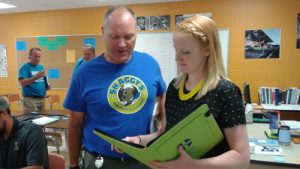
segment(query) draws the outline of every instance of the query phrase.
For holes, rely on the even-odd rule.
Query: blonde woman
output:
[[[215,118],[224,135],[224,139],[204,156],[200,159],[192,159],[184,150],[180,145],[178,149],[180,155],[176,160],[165,162],[159,162],[153,161],[149,164],[155,169],[198,169],[202,168],[217,169],[246,169],[249,165],[249,149],[245,118],[240,89],[226,77],[221,54],[221,49],[218,35],[218,31],[215,22],[211,19],[204,16],[193,16],[178,24],[173,35],[173,41],[176,52],[176,59],[181,75],[173,80],[169,85],[167,91],[167,95],[165,103],[165,108],[167,124],[166,131],[193,111],[198,106],[206,103],[209,107],[210,111]],[[145,145],[154,137],[161,133],[158,132],[151,135],[142,135],[135,137],[127,137],[125,140]],[[202,139],[206,139],[204,135]]]

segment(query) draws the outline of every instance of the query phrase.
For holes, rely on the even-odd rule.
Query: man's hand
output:
[[[141,142],[141,137],[139,136],[135,136],[131,137],[126,137],[123,139],[122,140],[133,143],[138,144],[142,143]],[[124,153],[124,152],[116,147],[117,146],[111,145],[111,151],[115,151],[121,154]]]
[[[19,81],[21,86],[26,86],[32,84],[36,80],[44,76],[45,76],[45,71],[43,70],[44,71],[39,71],[35,76],[25,79],[24,78],[20,78],[20,79]]]
[[[35,76],[36,79],[38,79],[44,76],[45,76],[45,71],[43,70],[44,71],[39,71]]]

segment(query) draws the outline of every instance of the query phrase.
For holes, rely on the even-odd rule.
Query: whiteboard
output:
[[[137,34],[137,37],[135,49],[136,51],[145,52],[153,56],[158,62],[161,68],[162,75],[167,85],[171,82],[171,80],[177,76],[177,65],[175,61],[175,51],[173,45],[172,37],[172,33],[170,32],[161,32],[157,33],[141,33]],[[224,63],[226,73],[227,75],[228,63],[228,57],[229,35],[229,30],[227,29],[221,29],[223,30],[219,30],[219,34],[221,45],[222,51],[222,55]]]
[[[177,65],[175,61],[175,51],[173,45],[172,37],[172,33],[170,32],[162,32],[158,33],[141,33],[137,35],[137,37],[135,49],[136,51],[145,52],[153,56],[158,62],[160,66],[163,78],[167,86],[171,81],[172,79],[176,77],[177,73]]]
[[[219,32],[220,43],[221,43],[222,54],[224,65],[225,70],[227,77],[228,75],[228,57],[229,41],[229,29],[220,29]]]

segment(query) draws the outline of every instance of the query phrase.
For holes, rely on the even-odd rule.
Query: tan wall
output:
[[[173,30],[174,14],[201,13],[211,12],[220,29],[221,28],[229,28],[230,33],[229,40],[229,49],[228,68],[229,78],[241,87],[243,82],[250,83],[252,99],[257,102],[257,90],[259,86],[277,86],[281,88],[286,88],[292,86],[300,87],[300,49],[296,49],[297,19],[297,14],[300,13],[300,0],[201,0],[197,1],[155,4],[137,5],[129,6],[135,11],[137,16],[152,15],[171,15],[171,27]],[[0,78],[0,94],[7,93],[20,93],[17,84],[16,53],[15,38],[19,36],[63,35],[76,34],[99,34],[103,15],[107,8],[105,7],[92,8],[65,10],[0,15],[0,43],[7,45],[8,67],[8,78]],[[281,50],[280,59],[268,59],[248,60],[244,59],[244,35],[245,29],[267,29],[269,28],[281,28]],[[54,91],[48,91],[48,94],[60,94],[61,101],[64,99],[66,91]]]

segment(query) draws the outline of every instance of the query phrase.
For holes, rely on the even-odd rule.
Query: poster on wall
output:
[[[275,58],[279,58],[280,52],[280,29],[259,29],[255,30],[246,30],[245,33],[245,58],[248,59],[260,59]]]
[[[198,13],[196,14],[185,14],[175,15],[175,25],[187,18],[188,18],[195,15],[199,15],[206,16],[212,18],[212,13]]]
[[[0,45],[0,77],[8,77],[7,68],[7,59],[6,50],[6,46],[1,44]]]
[[[163,15],[161,16],[140,16],[136,17],[137,27],[136,25],[137,30],[169,30],[170,28],[170,15]]]
[[[297,31],[297,47],[299,50],[300,46],[300,14],[298,14],[298,18]]]

